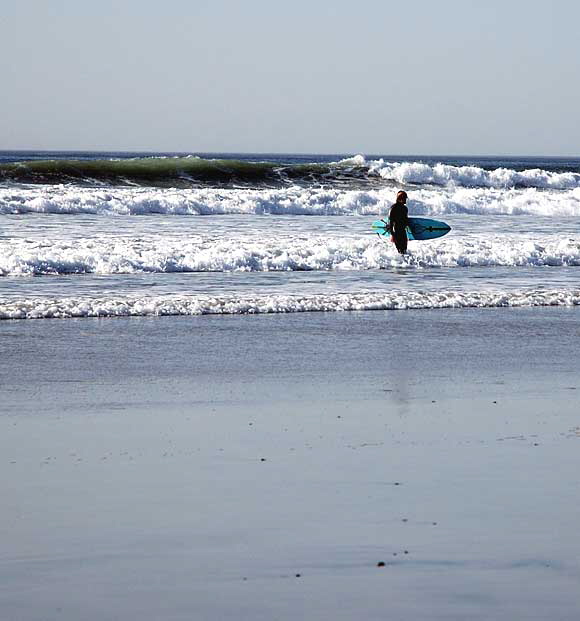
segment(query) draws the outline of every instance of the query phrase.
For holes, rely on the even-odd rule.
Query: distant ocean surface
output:
[[[0,152],[0,319],[8,319],[248,313],[463,307],[569,306],[580,305],[580,158],[457,157],[342,154],[331,155],[9,152]],[[371,232],[371,221],[387,214],[399,188],[409,192],[409,214],[443,219],[453,227],[447,236],[430,242],[410,242],[408,256],[399,256],[391,242]]]

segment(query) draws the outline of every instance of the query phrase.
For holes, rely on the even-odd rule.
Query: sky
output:
[[[206,152],[485,155],[580,155],[580,4],[574,0],[441,0],[437,1],[344,0],[167,0],[152,2],[145,0],[33,0],[7,3],[0,15],[0,149],[171,151]]]

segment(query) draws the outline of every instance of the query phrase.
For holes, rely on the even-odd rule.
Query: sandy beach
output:
[[[580,454],[579,378],[576,365],[579,311],[575,307],[240,316],[51,321],[17,321],[0,323],[1,454],[3,462],[0,573],[0,611],[8,621],[84,620],[461,619],[576,619],[580,610],[578,508]]]

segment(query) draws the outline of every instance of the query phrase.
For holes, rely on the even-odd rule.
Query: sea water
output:
[[[380,155],[283,155],[0,152],[0,319],[27,318],[255,313],[424,308],[580,305],[580,289],[577,279],[580,258],[580,158],[407,157]],[[408,255],[399,256],[393,244],[371,232],[371,221],[386,216],[399,188],[407,191],[409,214],[446,220],[453,230],[439,240],[410,242]]]
[[[284,619],[307,618],[392,619],[572,619],[578,617],[578,437],[577,310],[565,308],[579,303],[580,160],[347,156],[229,156],[182,154],[3,153],[0,158],[0,318],[0,338],[0,451],[4,457],[0,608],[7,619]],[[398,189],[407,189],[410,213],[444,219],[454,228],[445,238],[411,243],[406,257],[369,229],[373,220],[386,215]],[[360,309],[398,309],[402,312],[322,312]],[[86,321],[87,316],[131,318]],[[164,316],[213,313],[225,316]]]

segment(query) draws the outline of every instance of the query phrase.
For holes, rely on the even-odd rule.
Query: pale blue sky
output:
[[[579,155],[580,151],[580,3],[571,0],[401,1],[291,0],[204,1],[82,0],[11,2],[0,14],[0,149],[71,149],[262,152]]]

